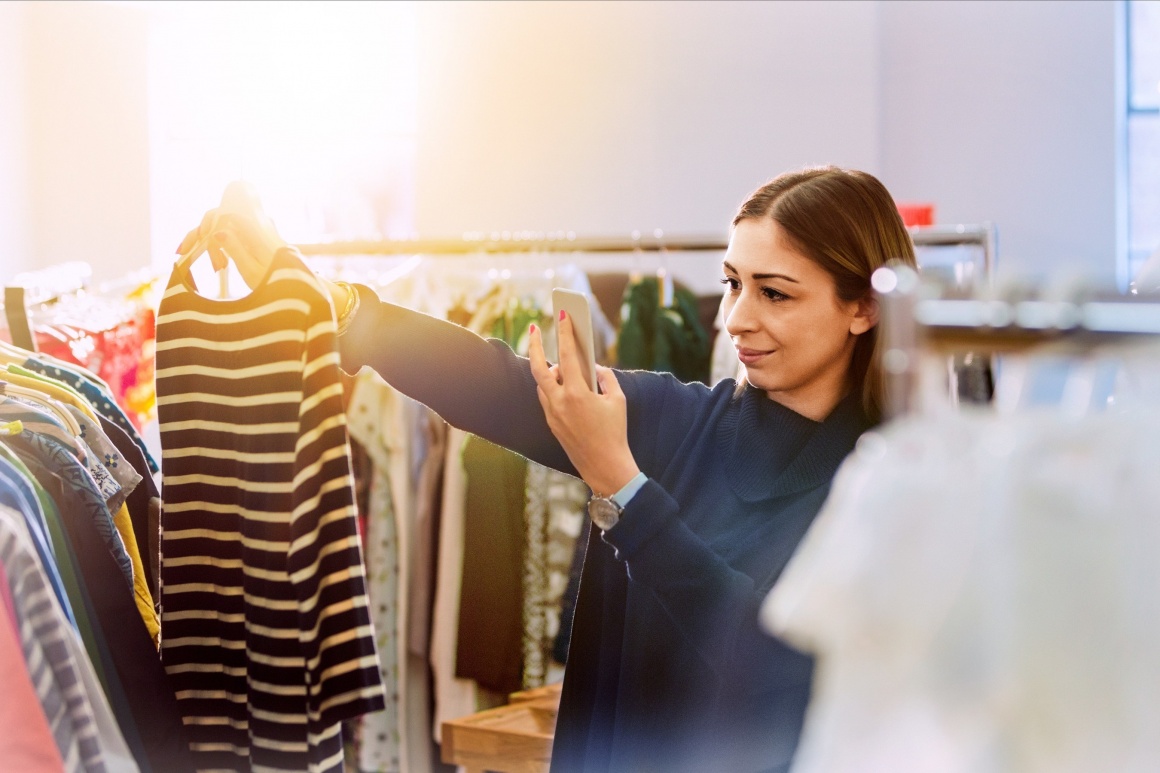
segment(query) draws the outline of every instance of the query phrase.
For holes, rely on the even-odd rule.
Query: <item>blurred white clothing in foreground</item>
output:
[[[1068,417],[1051,409],[1006,414],[966,411],[904,418],[864,437],[835,477],[832,494],[761,611],[768,630],[818,657],[813,696],[793,771],[799,773],[856,771],[1003,772],[1160,771],[1160,411],[1145,409]]]

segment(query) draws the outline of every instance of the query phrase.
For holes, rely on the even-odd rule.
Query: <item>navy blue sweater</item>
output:
[[[628,505],[618,525],[602,535],[596,528],[587,546],[553,750],[552,772],[595,771],[765,771],[786,768],[796,745],[809,695],[813,661],[759,629],[757,611],[821,506],[835,470],[869,424],[854,398],[848,396],[821,424],[804,418],[750,387],[735,399],[735,382],[726,379],[715,387],[682,383],[665,373],[616,372],[627,399],[629,444],[637,463],[650,479]],[[369,364],[397,389],[431,407],[451,424],[511,449],[539,463],[575,475],[575,470],[546,424],[528,362],[501,342],[483,339],[450,323],[379,301],[371,290],[360,286],[360,309],[341,342],[343,366],[349,373]]]

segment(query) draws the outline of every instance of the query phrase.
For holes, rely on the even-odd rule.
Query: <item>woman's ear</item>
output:
[[[878,323],[879,317],[879,303],[875,297],[869,295],[858,301],[850,326],[850,333],[854,335],[860,335],[868,331]]]

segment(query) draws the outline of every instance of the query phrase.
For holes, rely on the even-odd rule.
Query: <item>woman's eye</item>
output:
[[[736,278],[727,277],[720,280],[721,284],[726,285],[730,291],[735,292],[740,289],[740,283]]]
[[[762,288],[762,293],[768,298],[773,301],[780,301],[789,300],[791,297],[775,289],[766,287],[768,288]]]

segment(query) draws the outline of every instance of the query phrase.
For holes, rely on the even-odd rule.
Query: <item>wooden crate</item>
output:
[[[443,723],[441,759],[447,763],[463,766],[468,773],[491,771],[495,773],[546,773],[549,769],[552,743],[560,696],[560,685],[551,686],[513,693],[510,697],[513,703]]]

